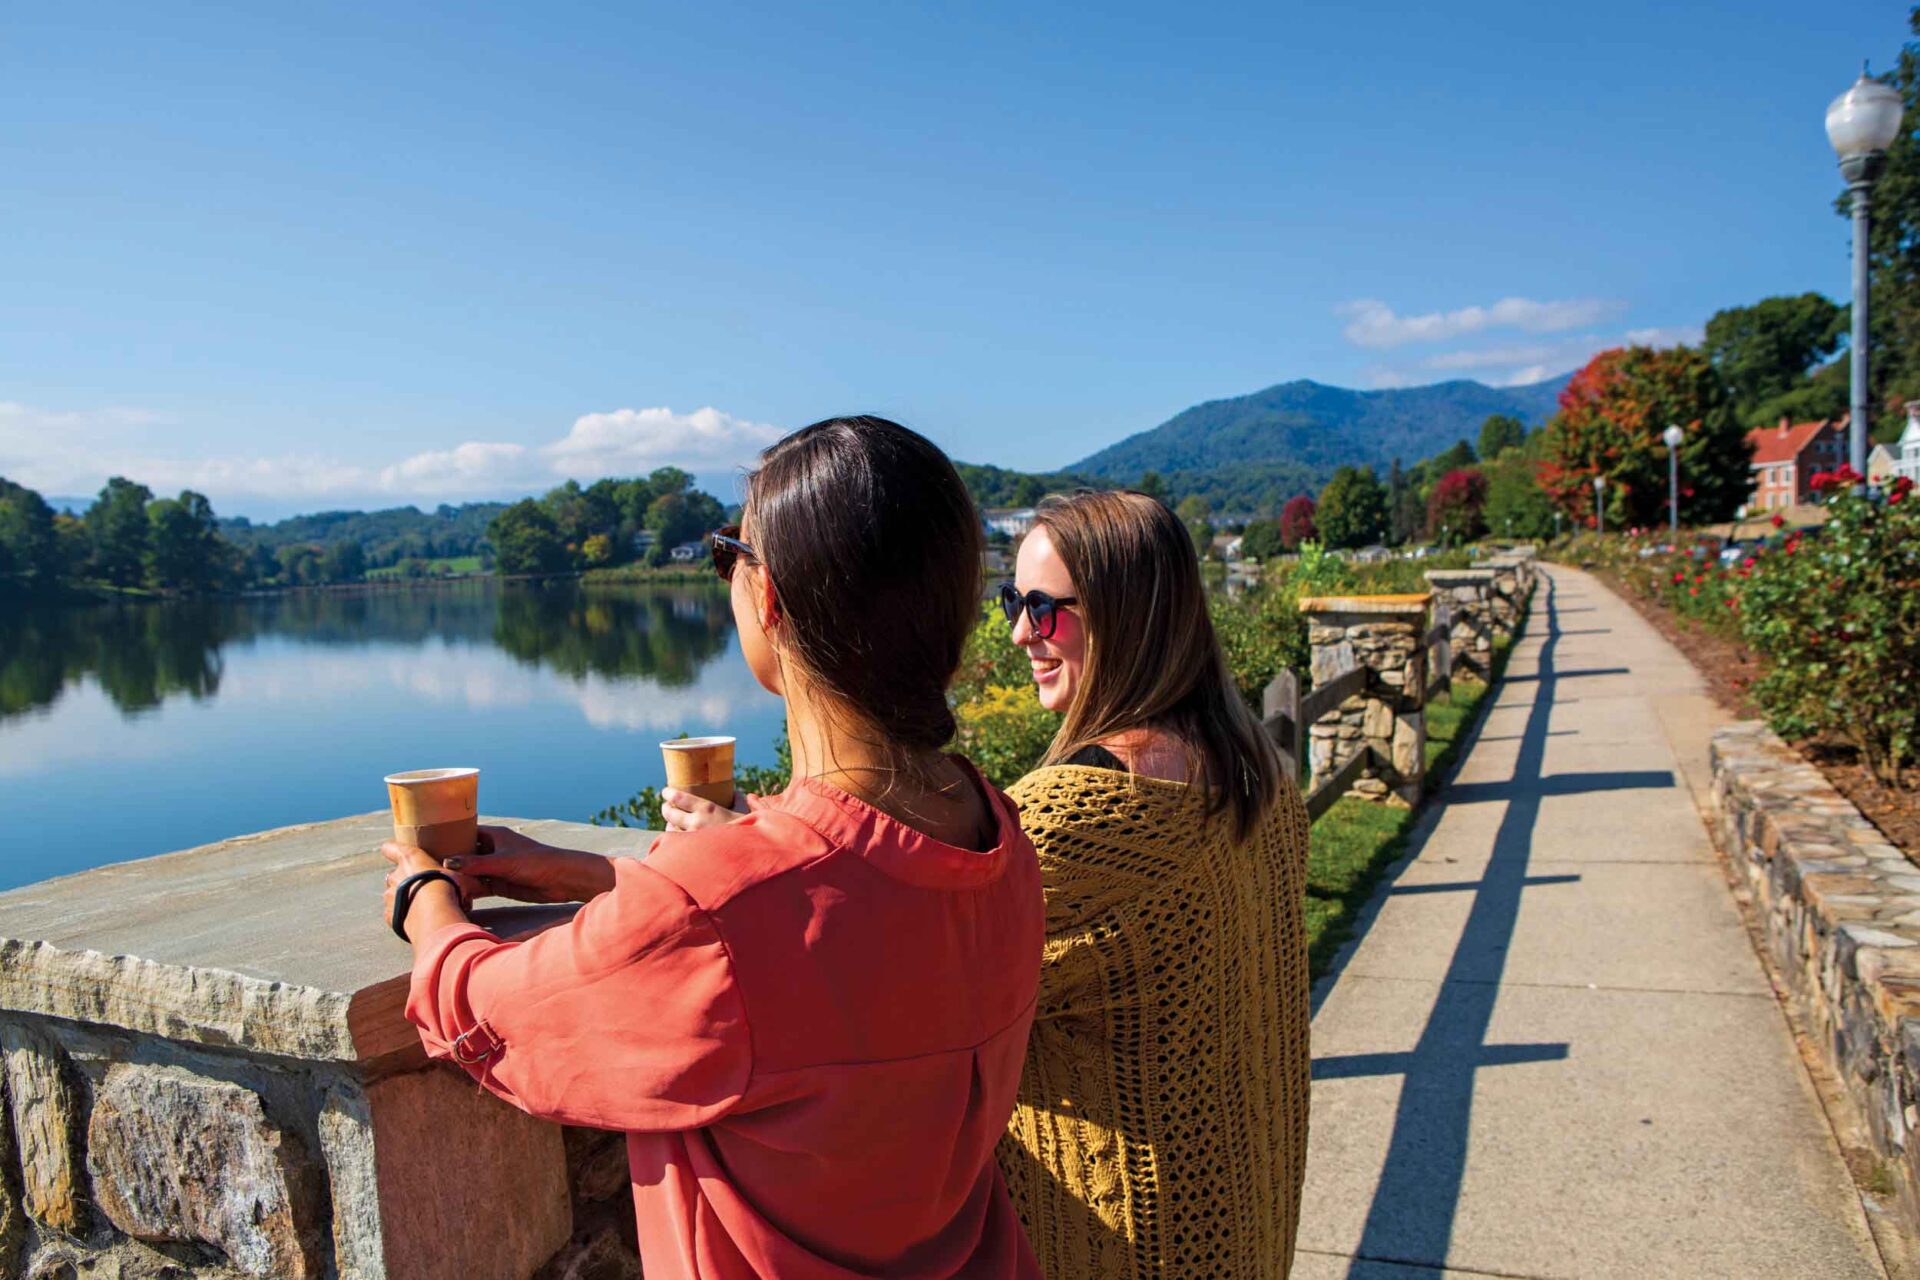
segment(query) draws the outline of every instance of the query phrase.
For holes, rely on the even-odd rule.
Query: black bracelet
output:
[[[465,903],[458,883],[452,875],[440,870],[426,870],[409,876],[396,886],[391,926],[396,935],[403,941],[411,941],[404,929],[404,923],[413,899],[422,884],[435,880],[444,880],[455,888],[456,898]]]

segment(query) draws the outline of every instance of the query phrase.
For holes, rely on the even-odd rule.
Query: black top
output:
[[[1103,747],[1094,744],[1085,747],[1068,758],[1064,763],[1071,765],[1104,769],[1126,772],[1128,767],[1115,755]]]

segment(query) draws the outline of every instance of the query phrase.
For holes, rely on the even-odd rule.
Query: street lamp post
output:
[[[1678,474],[1678,449],[1685,435],[1679,425],[1670,425],[1663,433],[1662,438],[1669,451],[1670,493],[1670,540],[1677,545],[1678,537],[1678,503],[1679,497]]]
[[[1605,475],[1594,475],[1592,482],[1595,493],[1596,521],[1597,533],[1603,535],[1605,531],[1603,494],[1606,483]]]
[[[1868,383],[1869,303],[1868,266],[1870,189],[1885,167],[1885,150],[1899,135],[1903,106],[1902,97],[1890,86],[1869,78],[1864,69],[1860,79],[1828,106],[1825,121],[1829,139],[1839,157],[1840,171],[1849,186],[1853,227],[1851,370],[1850,462],[1854,471],[1864,478],[1867,470],[1869,400]]]

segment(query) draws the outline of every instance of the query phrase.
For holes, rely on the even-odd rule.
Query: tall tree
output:
[[[37,492],[0,477],[0,592],[43,589],[54,585],[60,577],[61,564],[53,511]]]
[[[1321,540],[1330,548],[1358,548],[1378,542],[1385,534],[1387,521],[1386,492],[1371,467],[1341,466],[1323,490],[1317,504],[1315,517]]]
[[[1280,523],[1275,520],[1257,520],[1248,524],[1242,534],[1242,555],[1249,559],[1263,562],[1283,553],[1287,548],[1282,537]]]
[[[92,570],[99,577],[116,586],[130,587],[139,585],[144,580],[150,540],[150,528],[147,508],[154,496],[147,487],[117,476],[109,480],[85,515],[92,551]]]
[[[1466,440],[1460,440],[1427,463],[1429,476],[1436,478],[1443,476],[1448,472],[1473,466],[1478,459],[1472,446]]]
[[[1429,535],[1444,545],[1457,546],[1482,536],[1486,531],[1484,516],[1489,485],[1484,474],[1477,469],[1459,468],[1448,472],[1437,482],[1429,498],[1427,518]]]
[[[1165,482],[1158,471],[1147,471],[1141,477],[1137,487],[1137,491],[1147,496],[1157,499],[1164,500],[1166,493]]]
[[[1602,352],[1574,375],[1560,397],[1560,410],[1549,425],[1539,481],[1555,502],[1578,522],[1592,523],[1595,475],[1606,476],[1607,524],[1614,528],[1655,524],[1664,519],[1668,480],[1667,453],[1661,435],[1670,424],[1684,429],[1679,462],[1683,485],[1693,492],[1683,503],[1682,519],[1713,521],[1729,518],[1750,492],[1749,449],[1721,377],[1701,352],[1685,347],[1663,349],[1628,347]]]
[[[1402,466],[1400,459],[1395,458],[1392,463],[1388,484],[1388,542],[1399,547],[1420,537],[1424,519],[1424,504],[1412,479]]]
[[[1707,322],[1702,350],[1727,385],[1740,419],[1747,427],[1761,424],[1756,412],[1769,401],[1807,384],[1814,366],[1835,353],[1845,334],[1847,311],[1819,293],[1809,292],[1798,295],[1770,297],[1752,305],[1719,310]]]
[[[177,591],[206,591],[219,579],[224,565],[226,548],[218,532],[218,524],[208,499],[190,490],[181,492],[177,498],[154,500],[147,505],[148,541],[146,555],[147,581],[156,588]]]
[[[1282,548],[1288,551],[1297,550],[1302,543],[1316,539],[1319,535],[1317,520],[1317,504],[1311,496],[1299,495],[1287,500],[1278,521],[1277,529]]]
[[[1488,483],[1484,521],[1491,535],[1501,537],[1524,538],[1548,538],[1555,532],[1553,503],[1538,481],[1537,462],[1520,451],[1509,451],[1483,467]]]
[[[493,546],[499,571],[506,574],[547,574],[561,572],[570,566],[566,547],[553,520],[541,504],[531,499],[524,499],[497,515],[488,526],[488,537]]]
[[[1496,458],[1507,449],[1523,445],[1527,436],[1526,426],[1520,419],[1504,414],[1494,414],[1487,417],[1481,427],[1478,439],[1478,455],[1481,460],[1490,461]]]

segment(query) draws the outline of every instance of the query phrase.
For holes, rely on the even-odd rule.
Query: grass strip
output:
[[[1311,828],[1305,912],[1311,974],[1316,980],[1326,969],[1343,943],[1353,936],[1353,922],[1386,869],[1401,857],[1418,811],[1346,797],[1336,802]],[[1491,684],[1462,678],[1455,681],[1450,692],[1431,701],[1427,707],[1426,777],[1428,789],[1423,805],[1432,801],[1457,759],[1505,669],[1513,645],[1524,631],[1524,622],[1515,636],[1494,641]]]

